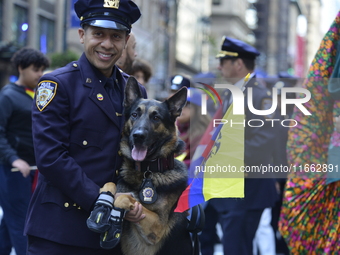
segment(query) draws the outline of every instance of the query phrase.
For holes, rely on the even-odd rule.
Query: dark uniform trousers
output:
[[[120,248],[120,244],[113,249],[108,250],[100,249],[96,249],[80,247],[62,244],[44,239],[32,236],[28,236],[29,247],[26,255],[84,255],[122,255]]]
[[[243,255],[248,254],[252,254],[252,245],[255,234],[258,227],[261,216],[264,209],[257,209],[252,210],[233,210],[224,212],[220,214],[220,222],[223,234],[222,242],[224,251],[224,254],[238,254]],[[240,240],[237,242],[233,242],[230,240]]]

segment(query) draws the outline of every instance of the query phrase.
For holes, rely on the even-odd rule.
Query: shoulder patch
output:
[[[36,104],[37,108],[41,111],[51,102],[54,97],[56,93],[57,87],[58,84],[56,82],[48,80],[43,80],[38,84],[38,88],[36,94]]]

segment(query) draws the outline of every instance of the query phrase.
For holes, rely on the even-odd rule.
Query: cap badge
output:
[[[104,2],[103,7],[108,8],[113,8],[118,9],[119,7],[120,0],[104,0]]]

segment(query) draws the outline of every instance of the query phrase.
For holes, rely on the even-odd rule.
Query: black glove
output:
[[[119,242],[121,237],[123,219],[125,215],[125,209],[115,208],[111,211],[110,224],[110,228],[105,232],[100,235],[100,246],[105,249],[111,249],[115,247]]]
[[[99,233],[103,233],[110,228],[110,221],[109,223],[111,211],[113,207],[114,197],[112,193],[110,192],[102,192],[99,196],[91,213],[88,219],[87,220],[87,225],[89,229],[95,232]]]

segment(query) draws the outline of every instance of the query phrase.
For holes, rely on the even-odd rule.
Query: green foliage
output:
[[[79,56],[79,55],[72,51],[68,50],[65,52],[59,53],[55,53],[51,55],[50,60],[51,58],[51,65],[50,67],[54,69],[55,68],[63,67],[64,66],[70,62],[77,60],[78,60]]]

